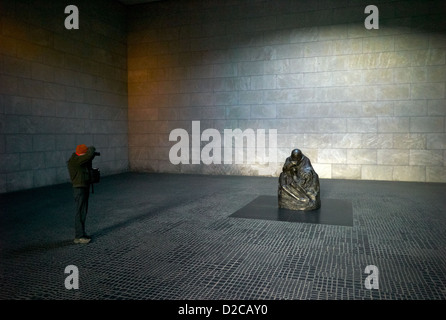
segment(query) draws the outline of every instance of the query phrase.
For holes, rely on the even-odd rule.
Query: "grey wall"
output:
[[[186,1],[164,1],[133,7],[129,13],[128,57],[129,105],[129,159],[131,170],[144,171],[218,174],[278,175],[285,158],[294,147],[299,147],[309,156],[320,176],[325,178],[446,182],[446,136],[445,129],[446,37],[444,1],[372,1],[379,8],[379,30],[366,30],[364,9],[371,1],[305,1],[283,0],[247,1]],[[169,133],[176,128],[185,128],[190,134],[192,120],[200,120],[201,129],[214,128],[223,133],[223,129],[278,129],[278,161],[268,164],[240,165],[171,164],[168,152],[176,142],[169,141]]]
[[[94,161],[104,175],[128,170],[127,70],[126,21],[125,7],[113,1],[44,1],[0,0],[0,193],[69,181],[65,163],[78,144],[95,145],[102,154]],[[79,10],[80,30],[67,30],[64,26],[65,19],[68,15],[64,13],[65,5],[76,4]]]
[[[52,1],[0,0],[0,193],[69,181],[65,163],[77,144],[96,145],[103,155],[94,161],[105,175],[128,170],[211,174],[278,175],[284,160],[292,148],[299,147],[309,156],[321,177],[328,178],[446,182],[446,145],[445,120],[446,46],[445,7],[443,1],[373,1],[379,9],[379,30],[367,30],[364,25],[366,1],[315,1],[277,0],[241,1],[167,0],[126,8],[116,1],[76,1],[80,14],[80,30],[65,30],[64,25],[66,3]],[[266,164],[171,164],[168,154],[175,142],[169,140],[169,132],[180,127],[190,132],[193,120],[200,120],[201,131],[213,127],[223,135],[224,129],[276,129],[278,134],[277,160]],[[235,153],[251,151],[245,147]]]

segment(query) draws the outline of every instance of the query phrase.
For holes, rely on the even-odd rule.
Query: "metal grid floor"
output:
[[[102,178],[91,197],[86,229],[94,239],[89,245],[73,244],[74,224],[74,203],[70,184],[65,184],[0,195],[0,300],[38,299],[43,300],[159,300],[244,300],[248,299],[283,300],[357,300],[361,299],[406,300],[446,300],[446,185],[398,182],[321,180],[321,193],[325,198],[351,200],[353,211],[353,226],[237,218],[229,216],[260,195],[276,196],[277,178],[264,177],[210,176],[138,173],[126,173]],[[79,288],[70,290],[65,287],[67,265],[76,265],[79,271]],[[370,264],[379,269],[379,289],[367,289],[365,285],[368,275],[364,270]]]

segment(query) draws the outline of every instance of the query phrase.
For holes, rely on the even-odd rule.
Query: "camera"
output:
[[[94,168],[90,166],[90,176],[91,180],[90,181],[92,185],[100,182],[100,171],[98,168]],[[101,155],[100,152],[94,152],[94,156],[99,156]],[[94,188],[92,192],[94,193]]]

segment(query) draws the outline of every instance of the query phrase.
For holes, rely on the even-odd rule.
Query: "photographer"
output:
[[[85,233],[85,223],[88,210],[88,205],[90,185],[92,183],[91,178],[92,159],[100,153],[95,152],[96,148],[92,146],[88,147],[84,144],[76,146],[76,152],[72,154],[67,163],[68,170],[73,187],[73,191],[76,209],[75,218],[75,236],[74,243],[89,243],[92,238]]]

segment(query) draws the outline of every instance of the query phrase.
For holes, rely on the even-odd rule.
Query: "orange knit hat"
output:
[[[78,145],[76,148],[76,154],[79,155],[86,153],[88,149],[86,145],[84,144],[80,144],[82,145]]]

